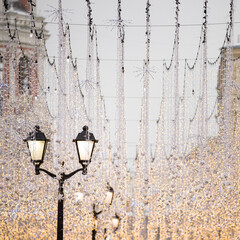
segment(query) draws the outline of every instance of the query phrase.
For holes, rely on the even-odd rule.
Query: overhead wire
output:
[[[177,25],[173,24],[150,24],[151,29],[152,28],[157,27],[174,27]],[[187,24],[181,24],[181,27],[198,27],[202,26],[202,23],[191,23]],[[143,24],[134,24],[130,25],[124,24],[124,27],[131,28],[138,27],[136,28],[141,27],[145,28],[147,26]],[[223,25],[227,25],[229,23],[223,22],[214,22],[212,23],[208,23],[209,26]],[[79,26],[88,27],[88,24],[74,23],[69,23],[70,26]],[[113,27],[113,25],[107,24],[95,24],[97,28],[98,27]],[[58,24],[55,22],[47,22],[45,23],[52,24]],[[240,24],[240,22],[232,22],[235,24]]]

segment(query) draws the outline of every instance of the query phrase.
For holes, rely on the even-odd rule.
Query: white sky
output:
[[[139,126],[141,102],[142,86],[141,76],[137,76],[136,69],[142,67],[143,60],[145,57],[145,28],[133,26],[136,25],[144,25],[146,17],[145,14],[146,0],[122,0],[122,18],[131,22],[125,30],[125,82],[126,104],[127,134],[128,157],[134,159],[139,136]],[[156,121],[158,117],[161,99],[161,87],[162,59],[171,59],[175,28],[170,26],[166,27],[152,27],[150,56],[151,62],[151,66],[154,67],[156,72],[150,84],[150,143],[154,145],[155,141]],[[111,132],[114,133],[115,106],[117,62],[117,35],[116,28],[99,26],[98,31],[99,56],[101,61],[101,71],[102,91],[105,98],[108,117],[112,123]],[[200,32],[203,14],[203,0],[180,0],[180,5],[179,20],[181,25],[188,24],[199,24],[199,26],[182,26],[180,29],[180,59],[195,58],[199,42]],[[75,25],[70,25],[73,56],[79,58],[78,63],[80,80],[86,79],[85,65],[87,54],[87,27],[74,24],[87,24],[87,6],[85,0],[62,0],[64,9],[69,9],[72,13],[65,13],[65,21]],[[174,25],[175,21],[175,0],[168,1],[152,0],[150,11],[152,25]],[[108,20],[117,19],[117,0],[96,0],[92,2],[92,11],[93,20],[96,25],[103,24],[110,24]],[[229,0],[209,0],[208,17],[208,23],[227,23],[229,20]],[[208,58],[216,58],[219,53],[219,49],[222,45],[226,31],[226,25],[210,25],[208,29]],[[58,0],[37,0],[38,14],[44,16],[47,22],[51,22],[53,20],[48,11],[57,6]],[[48,24],[47,27],[51,36],[47,43],[47,46],[50,56],[57,56],[57,25],[52,24]],[[235,4],[234,21],[239,23],[234,26],[234,44],[237,44],[237,38],[240,33],[240,0],[235,0]]]

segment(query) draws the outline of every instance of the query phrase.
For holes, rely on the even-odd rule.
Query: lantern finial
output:
[[[38,132],[40,131],[40,129],[39,125],[35,125],[34,130]]]
[[[88,129],[88,126],[84,125],[86,126],[82,126],[84,127],[82,128],[84,131],[88,131],[89,127]]]

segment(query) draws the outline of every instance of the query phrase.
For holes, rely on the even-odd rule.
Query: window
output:
[[[26,93],[30,95],[31,94],[30,87],[31,89],[30,82],[30,62],[28,57],[24,56],[19,58],[19,71],[18,78],[19,90],[20,94],[22,94]]]

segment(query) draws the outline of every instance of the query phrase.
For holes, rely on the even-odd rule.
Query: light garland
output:
[[[239,98],[238,94],[240,69],[239,58],[232,47],[233,9],[233,0],[230,1],[230,20],[222,50],[214,62],[207,61],[207,0],[204,1],[204,21],[196,56],[192,65],[187,61],[181,65],[179,61],[178,50],[179,44],[178,1],[176,1],[176,26],[173,50],[169,67],[164,62],[162,78],[162,98],[157,127],[157,134],[154,159],[149,155],[148,125],[150,57],[150,16],[149,12],[150,2],[147,0],[146,15],[146,51],[144,89],[139,146],[136,162],[135,176],[131,178],[127,169],[124,77],[125,60],[124,55],[125,32],[121,15],[121,1],[118,0],[118,79],[117,121],[117,147],[116,154],[112,154],[109,123],[101,90],[100,71],[100,61],[96,28],[92,23],[90,1],[87,0],[90,26],[88,56],[90,55],[87,78],[97,82],[94,92],[95,113],[90,117],[80,84],[76,60],[74,63],[70,40],[70,29],[68,24],[64,33],[62,21],[59,21],[59,36],[60,40],[58,61],[50,61],[45,43],[44,27],[36,31],[36,19],[31,10],[32,49],[26,49],[18,29],[18,21],[15,21],[14,31],[6,12],[4,20],[8,40],[4,49],[0,47],[0,55],[7,73],[5,87],[1,89],[1,96],[4,100],[0,121],[1,136],[0,141],[1,148],[0,171],[1,180],[0,187],[0,196],[2,207],[0,238],[27,239],[55,238],[57,187],[52,180],[44,176],[36,177],[32,174],[33,170],[27,159],[26,149],[22,142],[23,137],[36,124],[43,126],[45,134],[52,138],[46,158],[46,168],[50,169],[57,165],[55,171],[60,171],[61,161],[65,160],[66,171],[76,167],[74,150],[71,141],[74,134],[79,131],[81,126],[92,122],[100,141],[90,166],[88,178],[83,176],[69,181],[66,186],[65,235],[66,239],[91,239],[91,232],[94,225],[92,213],[92,203],[96,203],[103,208],[104,190],[108,181],[114,187],[115,195],[112,207],[101,214],[98,229],[98,237],[102,239],[107,235],[115,239],[139,239],[186,238],[237,239],[240,234],[239,227],[239,169],[240,146],[239,139]],[[32,84],[31,94],[19,94],[18,85],[13,82],[18,79],[19,58],[26,56],[30,60],[32,69],[25,73]],[[121,220],[119,229],[114,233],[111,229],[110,217],[119,212]],[[86,204],[79,204],[75,198],[75,193],[82,191]],[[215,85],[209,81],[219,80],[218,92],[209,97],[210,88],[215,92]],[[184,66],[184,84],[181,91],[179,70]],[[64,139],[64,147],[55,140]],[[218,118],[220,130],[215,122]],[[59,159],[63,154],[65,159]]]

